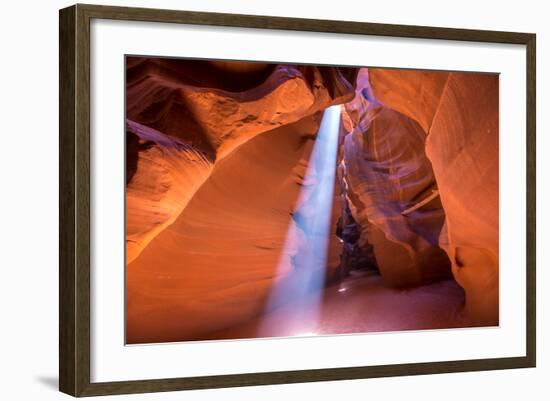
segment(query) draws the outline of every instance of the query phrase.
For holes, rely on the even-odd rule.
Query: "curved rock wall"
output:
[[[323,110],[331,105],[342,103],[352,98],[356,69],[346,68],[264,64],[258,63],[222,62],[152,58],[127,57],[127,108],[128,130],[150,144],[143,147],[135,146],[132,174],[129,174],[127,205],[127,263],[131,262],[158,233],[171,224],[209,175],[216,163],[229,155],[237,148],[257,135],[294,122]],[[165,165],[183,163],[182,170],[186,173],[174,173]],[[181,160],[174,159],[173,146],[166,143],[176,144]],[[153,173],[149,176],[150,166]],[[154,139],[147,139],[152,134]]]
[[[355,220],[361,225],[366,241],[373,246],[378,267],[386,284],[399,287],[417,285],[434,281],[450,275],[449,260],[438,244],[439,235],[445,218],[445,214],[437,197],[409,213],[403,213],[431,196],[437,188],[431,164],[424,151],[426,135],[418,123],[406,116],[379,103],[373,96],[369,85],[367,69],[362,69],[360,75],[356,98],[345,105],[349,120],[347,124],[353,130],[346,136],[344,146],[344,175],[348,189],[348,196]]]
[[[425,133],[429,132],[435,114],[449,74],[448,72],[437,72],[422,70],[409,70],[369,68],[370,81],[373,91],[382,102],[389,107],[415,120],[421,126]],[[398,81],[398,87],[395,85]]]
[[[325,67],[175,60],[129,57],[127,67],[127,270],[127,341],[131,343],[193,339],[249,319],[263,311],[274,280],[284,279],[296,270],[294,257],[298,248],[307,246],[292,216],[302,205],[298,205],[298,193],[309,185],[303,181],[324,108],[352,99],[356,70]],[[328,264],[337,267],[339,248],[332,246]]]
[[[343,104],[338,180],[342,188],[335,190],[327,278],[338,277],[342,245],[335,232],[341,212],[346,210],[361,229],[357,246],[372,251],[385,284],[396,287],[415,286],[448,277],[452,273],[466,292],[466,312],[480,324],[498,323],[498,77],[493,75],[371,69],[362,69],[356,81],[356,70],[326,67],[176,60],[130,57],[127,64],[127,159],[126,226],[127,241],[127,339],[129,343],[200,339],[250,320],[265,311],[272,285],[283,280],[291,284],[300,264],[298,253],[309,246],[294,218],[297,213],[312,218],[304,192],[311,183],[303,182],[323,110],[334,104]]]
[[[292,218],[303,183],[305,171],[319,123],[319,116],[315,115],[256,137],[216,165],[213,172],[173,223],[153,238],[138,257],[127,266],[127,338],[129,342],[149,342],[201,338],[213,331],[244,322],[263,311],[274,280],[281,280],[293,272],[292,256],[301,245],[300,234]]]
[[[204,183],[212,171],[214,166],[212,162],[201,152],[175,138],[169,137],[155,130],[132,121],[127,120],[127,176],[126,199],[126,258],[128,263],[134,260],[148,243],[165,228],[172,223],[187,204],[200,186]]]
[[[377,98],[386,105],[396,110],[402,110],[425,127],[429,127],[426,145],[426,153],[432,164],[446,215],[446,224],[441,234],[440,243],[447,252],[452,263],[453,274],[466,293],[466,312],[480,324],[498,324],[498,265],[498,227],[499,162],[498,95],[498,74],[460,73],[428,73],[419,71],[377,70],[370,69],[371,81]],[[430,88],[435,88],[434,93],[440,96],[425,96]],[[404,93],[401,88],[408,88]]]
[[[207,62],[197,66],[197,61],[157,59],[153,58],[134,58],[128,61],[127,82],[127,118],[179,139],[207,153],[210,158],[217,160],[226,156],[237,147],[258,134],[298,120],[330,106],[351,99],[354,86],[345,78],[351,72],[332,67],[300,66],[282,64],[265,67],[270,74],[257,75],[256,82],[251,78],[239,85],[238,74],[227,67],[228,61],[220,68],[217,62],[213,67]],[[202,68],[218,68],[217,73],[203,72],[204,77],[196,72]]]

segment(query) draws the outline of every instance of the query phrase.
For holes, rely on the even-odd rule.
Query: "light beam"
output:
[[[341,106],[332,106],[325,110],[310,158],[303,182],[308,184],[302,186],[297,203],[300,207],[293,215],[294,224],[290,225],[276,275],[285,277],[274,283],[265,309],[266,313],[290,301],[297,309],[284,324],[285,327],[280,327],[280,323],[275,327],[267,323],[260,325],[259,336],[274,336],[281,332],[289,334],[300,335],[300,333],[315,333],[322,299],[330,236],[330,224],[332,212],[340,122]],[[288,267],[288,259],[290,253],[292,272],[284,274]],[[299,232],[301,239],[297,244],[296,228]]]

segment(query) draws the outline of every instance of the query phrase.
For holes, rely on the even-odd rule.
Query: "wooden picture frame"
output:
[[[536,39],[535,34],[381,24],[260,16],[85,5],[80,4],[60,10],[59,22],[60,32],[60,148],[60,222],[59,359],[59,387],[62,392],[75,396],[87,396],[243,386],[353,379],[455,372],[534,367],[536,359],[535,268],[535,109]],[[92,383],[90,379],[90,253],[90,21],[95,18],[115,20],[144,21],[234,27],[400,37],[526,45],[527,97],[526,139],[527,143],[527,181],[526,294],[526,356],[520,357],[418,363],[243,374]]]

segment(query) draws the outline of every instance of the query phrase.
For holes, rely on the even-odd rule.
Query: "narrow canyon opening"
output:
[[[498,325],[498,75],[492,74],[238,62],[219,62],[139,57],[127,57],[126,174],[126,343],[140,343],[368,333],[373,332]]]

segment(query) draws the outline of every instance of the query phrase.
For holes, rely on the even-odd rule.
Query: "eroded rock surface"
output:
[[[127,107],[128,131],[138,136],[140,141],[150,145],[138,146],[132,161],[134,170],[129,175],[127,205],[127,263],[131,262],[158,233],[171,224],[212,171],[213,166],[240,146],[257,135],[294,122],[352,98],[356,69],[345,68],[222,62],[152,58],[128,57],[127,62]]]
[[[236,148],[256,135],[293,122],[335,104],[342,103],[352,98],[353,87],[348,78],[353,82],[355,70],[330,67],[283,65],[268,65],[252,74],[242,74],[226,67],[229,63],[224,64],[203,62],[199,67],[197,61],[157,59],[153,58],[133,58],[128,62],[127,81],[127,112],[128,118],[185,142],[205,152],[214,160],[223,158]]]
[[[270,305],[269,296],[275,284],[300,285],[309,273],[302,258],[310,245],[300,222],[316,219],[316,209],[309,204],[308,189],[318,182],[316,176],[306,176],[323,111],[333,104],[342,104],[339,159],[328,245],[326,279],[332,286],[318,292],[327,299],[327,330],[337,333],[363,326],[366,330],[449,327],[498,323],[498,77],[493,75],[374,69],[362,69],[356,81],[356,69],[252,63],[195,61],[129,57],[127,68],[127,179],[126,212],[127,255],[126,284],[127,293],[126,328],[128,343],[228,338],[242,327],[254,328],[261,316],[292,309],[292,299],[282,299],[282,305]],[[421,314],[399,312],[385,323],[367,319],[386,314],[393,296],[409,304],[410,311],[417,300]],[[368,264],[375,284],[353,286],[354,279],[342,265],[354,263],[353,270]],[[356,309],[339,314],[348,304],[338,283],[345,283]],[[466,294],[466,317],[459,315],[463,292],[452,280],[451,272]],[[371,308],[367,317],[359,305],[364,300],[388,306]],[[421,286],[450,277],[431,288]],[[442,301],[432,310],[428,303]],[[376,292],[362,297],[361,290]],[[353,244],[346,255],[342,247]]]
[[[429,127],[426,145],[426,153],[432,164],[446,215],[446,224],[441,234],[440,244],[447,252],[452,263],[454,277],[466,291],[466,312],[481,324],[498,324],[498,228],[499,161],[498,120],[498,74],[460,73],[427,73],[418,71],[380,70],[370,70],[372,86],[376,95],[384,104],[396,110],[402,110],[425,127]],[[426,96],[432,87],[434,95]],[[376,88],[386,88],[379,92]]]
[[[351,132],[346,136],[344,146],[344,174],[350,206],[356,220],[363,229],[364,240],[372,244],[378,267],[386,284],[397,287],[418,285],[434,281],[450,275],[450,265],[447,257],[437,243],[445,215],[437,196],[431,201],[407,213],[406,211],[429,197],[437,188],[431,165],[424,152],[426,135],[419,123],[377,101],[369,86],[368,73],[364,68],[361,72],[355,100],[346,104],[348,122]]]
[[[427,141],[427,153],[433,165],[437,180],[441,189],[441,197],[446,213],[446,235],[442,231],[442,244],[446,249],[453,264],[453,272],[457,281],[466,290],[466,312],[473,316],[482,324],[498,324],[499,310],[499,175],[498,80],[496,75],[452,73],[449,78]]]
[[[305,171],[320,120],[320,115],[314,115],[258,136],[217,164],[212,174],[172,224],[159,233],[127,268],[127,333],[129,342],[152,342],[199,338],[210,332],[243,322],[262,312],[275,280],[282,280],[294,271],[293,259],[298,247],[305,246],[300,240],[302,236],[292,217],[297,207],[297,199],[302,188]]]
[[[174,221],[196,192],[209,176],[214,167],[213,162],[202,153],[191,146],[138,123],[127,120],[127,176],[126,199],[126,253],[127,263],[133,261],[144,247],[159,233]]]
[[[449,75],[449,72],[437,72],[425,70],[407,70],[372,68],[369,71],[371,85],[377,99],[392,109],[412,118],[419,123],[425,133],[429,132],[435,114]]]

